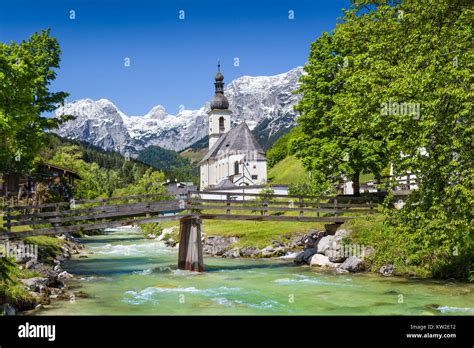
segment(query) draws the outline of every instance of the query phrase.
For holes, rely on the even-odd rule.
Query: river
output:
[[[66,282],[70,290],[86,292],[90,297],[77,297],[67,301],[56,301],[37,314],[40,315],[352,315],[474,315],[474,284],[408,279],[393,277],[386,278],[371,274],[335,275],[308,267],[294,266],[290,260],[260,259],[262,260],[216,258],[205,256],[206,273],[183,272],[177,269],[177,250],[166,247],[159,242],[143,238],[139,231],[129,228],[108,230],[105,234],[81,239],[85,246],[82,253],[65,262],[63,268],[77,277]]]

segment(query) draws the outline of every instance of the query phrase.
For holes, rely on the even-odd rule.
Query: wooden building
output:
[[[48,185],[54,183],[65,182],[71,185],[74,185],[74,181],[81,178],[76,172],[47,163],[42,163],[37,166],[37,171],[28,174],[16,172],[8,173],[0,173],[0,197],[10,197],[14,196],[20,198],[23,196],[28,196],[36,192],[36,184],[41,183]]]

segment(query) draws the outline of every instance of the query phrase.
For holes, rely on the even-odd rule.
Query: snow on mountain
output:
[[[155,145],[168,149],[179,151],[184,149],[207,135],[207,120],[209,108],[208,102],[198,110],[182,110],[176,115],[168,114],[162,105],[154,106],[145,116],[128,116],[123,113],[111,102],[105,99],[94,101],[90,99],[82,99],[65,105],[56,111],[56,115],[69,114],[77,118],[63,124],[55,131],[58,135],[75,140],[85,141],[104,149],[117,151],[135,156],[142,150],[151,145]],[[293,108],[301,96],[293,94],[298,85],[298,81],[303,72],[302,66],[285,73],[273,76],[244,76],[234,80],[226,86],[225,91],[232,113],[232,122],[234,126],[245,120],[251,129],[258,133],[258,140],[263,144],[267,143],[274,136],[295,125],[295,119],[297,115]]]

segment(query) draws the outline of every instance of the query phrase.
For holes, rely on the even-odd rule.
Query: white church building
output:
[[[267,164],[264,151],[258,143],[245,121],[231,129],[231,117],[232,113],[229,109],[229,103],[224,94],[224,77],[220,71],[220,65],[218,65],[218,71],[215,76],[215,94],[211,102],[208,122],[209,146],[208,152],[200,162],[200,189],[228,189],[267,184]]]

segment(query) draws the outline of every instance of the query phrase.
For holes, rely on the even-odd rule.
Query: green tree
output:
[[[292,145],[293,139],[297,138],[303,134],[300,127],[296,127],[292,129],[288,133],[284,135],[274,142],[271,148],[266,152],[267,163],[270,169],[275,166],[275,165],[289,155],[293,154],[293,150]]]
[[[55,69],[59,69],[60,55],[60,50],[57,39],[50,37],[50,30],[45,30],[40,33],[33,34],[28,40],[18,44],[13,42],[9,44],[0,43],[0,171],[26,170],[31,169],[35,158],[45,141],[45,130],[55,128],[63,120],[70,117],[66,116],[62,118],[50,118],[42,116],[43,113],[54,111],[59,104],[63,103],[68,94],[64,92],[50,92],[49,85],[56,77]]]
[[[472,208],[474,202],[472,100],[472,48],[473,6],[462,0],[437,1],[421,0],[392,1],[356,0],[346,12],[332,34],[326,33],[313,44],[300,91],[304,96],[297,108],[302,114],[299,121],[305,134],[295,142],[297,153],[308,168],[319,174],[321,180],[335,181],[343,175],[349,175],[355,182],[360,171],[371,171],[377,178],[390,161],[396,174],[416,173],[420,187],[410,197],[404,208],[400,211],[388,210],[388,222],[397,240],[394,245],[402,247],[395,251],[389,244],[381,247],[388,262],[425,268],[440,276],[468,277],[472,273],[473,241]],[[402,109],[402,104],[409,105],[410,109]]]
[[[474,17],[473,4],[466,1],[456,0],[438,2],[422,1],[404,1],[396,10],[404,15],[398,17],[398,26],[389,50],[399,57],[394,76],[386,92],[390,98],[401,100],[413,100],[421,104],[419,117],[389,117],[387,127],[392,130],[390,140],[391,160],[397,173],[415,172],[420,182],[419,189],[412,194],[403,210],[390,214],[390,223],[394,226],[397,237],[404,241],[406,247],[397,261],[428,268],[438,277],[474,278],[474,230],[472,220],[472,208],[474,204],[474,138],[472,118],[473,25]]]

